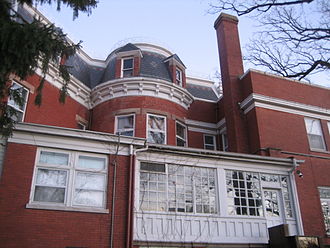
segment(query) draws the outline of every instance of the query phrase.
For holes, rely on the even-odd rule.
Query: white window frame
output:
[[[147,114],[146,123],[146,138],[149,143],[150,141],[148,140],[149,132],[154,132],[163,133],[165,137],[164,138],[164,143],[162,144],[167,144],[167,120],[166,116],[159,115],[153,114]],[[149,128],[148,121],[149,123],[149,119],[151,116],[159,118],[163,118],[164,120],[164,130],[155,129]]]
[[[184,142],[184,146],[182,147],[186,147],[188,146],[187,137],[187,126],[178,121],[176,121],[176,145],[179,146],[177,140],[178,142],[178,139]],[[177,133],[177,125],[179,125],[183,127],[184,129],[184,137],[179,136]]]
[[[132,71],[132,75],[130,76],[133,76],[134,72],[134,57],[124,57],[126,58],[122,58],[121,61],[121,75],[122,79],[124,77],[130,77],[128,76],[124,76],[124,72],[126,71],[130,71],[130,70]],[[130,68],[124,68],[124,61],[126,60],[132,60],[132,67]]]
[[[308,140],[309,146],[311,150],[321,151],[325,151],[326,150],[326,146],[325,144],[323,132],[321,122],[319,119],[309,118],[305,117],[304,119],[306,131]],[[318,126],[320,133],[321,134],[318,134],[308,133],[307,126],[307,121],[309,120],[314,121]],[[318,136],[321,140],[322,148],[316,148],[311,146],[310,137],[310,136],[314,135],[312,136]]]
[[[321,191],[328,191],[329,195],[330,193],[330,187],[318,187],[320,195],[320,200],[322,211],[324,217],[324,221],[326,233],[326,235],[330,236],[330,196],[328,197],[322,197],[321,195]],[[328,219],[325,219],[326,218]]]
[[[118,135],[117,133],[120,132],[124,132],[133,131],[132,137],[136,136],[135,135],[135,114],[128,114],[126,115],[117,115],[115,118],[115,134]],[[129,116],[133,116],[133,127],[131,128],[118,129],[118,118],[123,117],[131,117]]]
[[[82,152],[65,150],[42,148],[38,148],[37,151],[31,189],[29,202],[26,207],[29,208],[45,209],[58,210],[70,211],[93,212],[97,212],[106,213],[110,212],[106,209],[107,196],[108,178],[108,159],[106,155],[95,154]],[[66,177],[66,181],[64,197],[64,202],[62,203],[41,201],[34,200],[35,194],[35,189],[37,185],[37,181],[38,169],[66,171],[67,175]],[[103,195],[102,206],[82,205],[84,204],[74,203],[74,198],[76,186],[75,184],[77,175],[79,173],[96,175],[104,177],[104,189],[100,190],[92,189],[94,191],[102,191]],[[42,163],[40,161],[40,156],[41,152],[54,152],[68,155],[68,165],[61,165]],[[104,159],[104,168],[102,169],[82,168],[78,166],[78,162],[79,156],[83,156],[93,158]]]
[[[11,102],[12,101],[14,101],[13,99],[11,100],[11,97],[8,98],[8,103],[6,104],[18,112],[20,112],[22,115],[22,119],[17,121],[23,122],[25,117],[26,108],[28,100],[29,94],[29,90],[27,88],[15,81],[13,81],[11,87],[11,88],[15,86],[13,85],[16,85],[21,88],[22,88],[22,90],[26,92],[26,99],[25,97],[24,102],[22,108],[24,109],[20,109],[15,102],[14,106]]]
[[[176,74],[175,72],[176,79],[176,83],[181,86],[182,86],[183,78],[182,80],[183,74],[183,73],[181,69],[177,68],[176,69]]]
[[[216,150],[216,140],[215,135],[205,134],[203,134],[203,137],[204,149],[211,150]],[[206,137],[208,136],[213,138],[213,148],[214,149],[208,149],[205,147],[209,146],[212,146],[211,144],[206,144]]]
[[[228,138],[226,130],[225,132],[223,132],[219,135],[221,135],[222,146],[222,150],[224,151],[228,151]]]
[[[327,123],[328,128],[329,136],[330,134],[330,122]]]

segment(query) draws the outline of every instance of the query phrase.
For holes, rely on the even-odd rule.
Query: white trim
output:
[[[226,119],[224,118],[222,118],[216,125],[218,129],[223,130],[221,129],[226,128]]]
[[[330,136],[330,121],[327,122],[328,132]]]
[[[101,84],[95,87],[92,91],[91,97],[92,101],[92,106],[94,107],[106,101],[120,97],[125,96],[151,96],[168,100],[175,103],[180,105],[186,109],[188,109],[194,98],[188,91],[174,83],[170,83],[167,81],[159,79],[153,79],[145,77],[125,77],[119,79],[111,80],[107,82]]]
[[[207,122],[199,121],[188,119],[186,119],[185,122],[187,125],[201,127],[206,128],[215,129],[217,128],[217,124]]]
[[[155,132],[162,133],[165,135],[164,142],[163,146],[164,145],[168,144],[167,143],[167,120],[166,116],[160,115],[149,113],[147,113],[146,124],[146,138],[149,143],[151,143],[152,142],[148,141],[148,137],[149,131],[153,131]],[[164,130],[155,129],[151,129],[149,130],[149,124],[148,126],[149,117],[151,116],[159,118],[163,118],[164,120]]]
[[[288,113],[300,115],[318,119],[322,119],[330,121],[330,109],[322,108],[317,106],[304,104],[296,102],[290,101],[263,95],[252,93],[245,100],[240,103],[240,107],[244,110],[244,114],[246,114],[255,107],[259,107]]]
[[[109,154],[115,154],[117,150],[117,146],[119,137],[113,134],[83,130],[48,126],[28,123],[20,123],[15,126],[13,136],[8,139],[8,142],[23,144],[28,144],[36,146],[71,150]],[[118,150],[119,155],[130,155],[129,145],[144,146],[145,139],[140,138],[120,137],[120,146]]]
[[[188,127],[188,130],[193,132],[197,132],[213,135],[217,135],[218,132],[215,130],[204,129],[202,128]]]

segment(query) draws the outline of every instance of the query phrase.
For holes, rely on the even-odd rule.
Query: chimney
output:
[[[220,60],[221,74],[222,78],[224,111],[226,123],[229,151],[234,152],[249,153],[248,140],[245,126],[244,117],[240,111],[239,104],[242,100],[242,82],[240,82],[239,77],[244,73],[243,64],[239,38],[237,25],[238,21],[237,17],[223,13],[222,12],[215,22],[214,27],[217,33],[218,49]]]

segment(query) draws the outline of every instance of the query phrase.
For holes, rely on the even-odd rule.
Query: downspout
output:
[[[118,137],[118,141],[116,151],[116,153],[112,165],[113,163],[114,169],[113,176],[113,180],[112,197],[112,205],[111,212],[112,210],[111,217],[111,225],[110,242],[110,248],[114,247],[113,246],[113,241],[114,227],[115,209],[116,188],[116,183],[117,175],[116,177],[117,171],[117,159],[119,150],[120,142],[120,134]]]
[[[128,202],[128,216],[127,231],[126,248],[131,248],[133,244],[134,220],[134,203],[135,177],[135,164],[137,151],[138,152],[148,151],[148,145],[149,144],[145,143],[145,147],[138,149],[134,150],[132,145],[130,145],[130,163],[129,170],[130,168],[129,175],[129,188],[128,197],[129,195]]]
[[[295,180],[294,172],[299,165],[298,161],[299,162],[301,163],[305,161],[303,160],[301,160],[297,161],[297,159],[293,157],[289,157],[292,159],[293,167],[290,171],[289,175],[290,177],[290,184],[292,191],[293,201],[295,208],[294,210],[296,218],[297,223],[297,227],[298,235],[304,235],[303,225],[302,223],[302,219],[300,211],[300,207],[298,198],[297,189],[296,185]]]

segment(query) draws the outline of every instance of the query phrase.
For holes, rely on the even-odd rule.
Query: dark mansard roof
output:
[[[171,76],[167,62],[168,61],[173,58],[174,59],[184,66],[178,55],[174,54],[170,56],[166,56],[163,54],[150,51],[141,50],[133,44],[129,43],[112,52],[109,56],[105,63],[104,61],[105,67],[92,65],[86,62],[81,56],[77,54],[69,58],[66,64],[71,67],[70,70],[71,74],[91,89],[100,84],[115,79],[116,54],[124,52],[139,50],[142,55],[140,67],[140,76],[154,78],[164,80],[172,83]],[[186,89],[194,96],[198,98],[214,101],[216,101],[218,98],[213,89],[209,87],[201,85],[190,84],[187,81]]]

